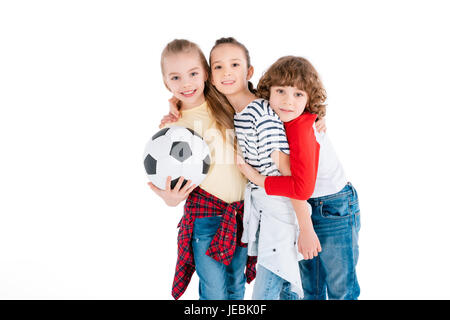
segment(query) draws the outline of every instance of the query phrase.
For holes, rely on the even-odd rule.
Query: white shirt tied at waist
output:
[[[244,216],[243,220],[244,228],[241,242],[248,243],[248,255],[253,256],[258,256],[258,263],[280,277],[291,283],[291,290],[299,295],[299,297],[303,297],[303,293],[299,268],[298,261],[304,258],[298,251],[298,247],[297,243],[299,232],[298,222],[293,207],[289,198],[277,196],[268,196],[262,187],[252,191],[250,183],[246,186],[244,205]]]

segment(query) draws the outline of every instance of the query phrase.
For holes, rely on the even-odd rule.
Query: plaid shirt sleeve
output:
[[[257,256],[248,256],[245,275],[246,274],[247,283],[250,283],[255,279],[256,275],[256,270]]]
[[[172,295],[175,299],[179,299],[185,291],[188,285],[195,270],[195,263],[194,263],[192,247],[190,244],[192,235],[193,227],[193,220],[191,216],[184,214],[178,226],[179,227],[178,238],[178,254],[175,274],[172,287]]]

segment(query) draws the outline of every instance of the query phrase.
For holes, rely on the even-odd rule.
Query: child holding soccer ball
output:
[[[233,139],[227,139],[227,130],[233,130],[233,109],[211,84],[207,60],[197,45],[187,40],[174,40],[168,44],[162,52],[161,65],[164,82],[168,89],[180,103],[182,116],[172,124],[187,127],[202,136],[208,145],[211,153],[211,165],[207,176],[199,186],[191,186],[189,181],[182,188],[183,176],[174,188],[170,188],[170,177],[167,178],[166,190],[162,190],[149,183],[152,190],[162,198],[170,206],[175,206],[185,200],[184,213],[179,225],[178,244],[178,257],[172,291],[173,298],[177,299],[184,293],[195,270],[199,277],[199,299],[228,300],[242,300],[244,296],[246,279],[248,283],[255,277],[255,259],[247,256],[247,246],[240,241],[242,232],[243,200],[246,181],[233,161],[235,150]],[[225,158],[231,154],[231,161]]]

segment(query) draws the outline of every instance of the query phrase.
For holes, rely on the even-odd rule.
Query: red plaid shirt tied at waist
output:
[[[222,216],[222,220],[206,254],[215,260],[228,266],[231,262],[237,245],[241,247],[247,247],[247,245],[241,242],[243,227],[243,201],[228,203],[218,198],[202,189],[197,186],[190,194],[186,201],[184,208],[184,214],[179,224],[178,243],[178,255],[175,275],[172,288],[172,295],[175,299],[179,299],[185,291],[195,270],[195,265],[191,243],[195,218]],[[249,283],[256,277],[256,257],[248,257],[246,271],[247,284]]]

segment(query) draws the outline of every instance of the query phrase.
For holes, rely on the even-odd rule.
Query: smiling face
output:
[[[269,101],[272,108],[277,114],[283,122],[288,122],[296,118],[302,114],[305,109],[306,105],[308,101],[308,96],[306,92],[295,87],[289,86],[272,86],[270,89],[270,96]]]
[[[198,53],[194,52],[179,52],[181,53],[172,54],[165,56],[163,60],[163,75],[164,81],[169,90],[173,93],[175,97],[181,101],[184,108],[188,108],[197,106],[201,104],[205,101],[204,94],[204,88],[207,77],[206,72],[202,66]]]
[[[231,44],[222,44],[213,49],[210,60],[211,62],[212,84],[218,89],[218,91],[225,95],[231,95],[247,90],[248,86],[247,82],[253,74],[253,67],[247,67],[247,60],[244,51],[238,46]]]

